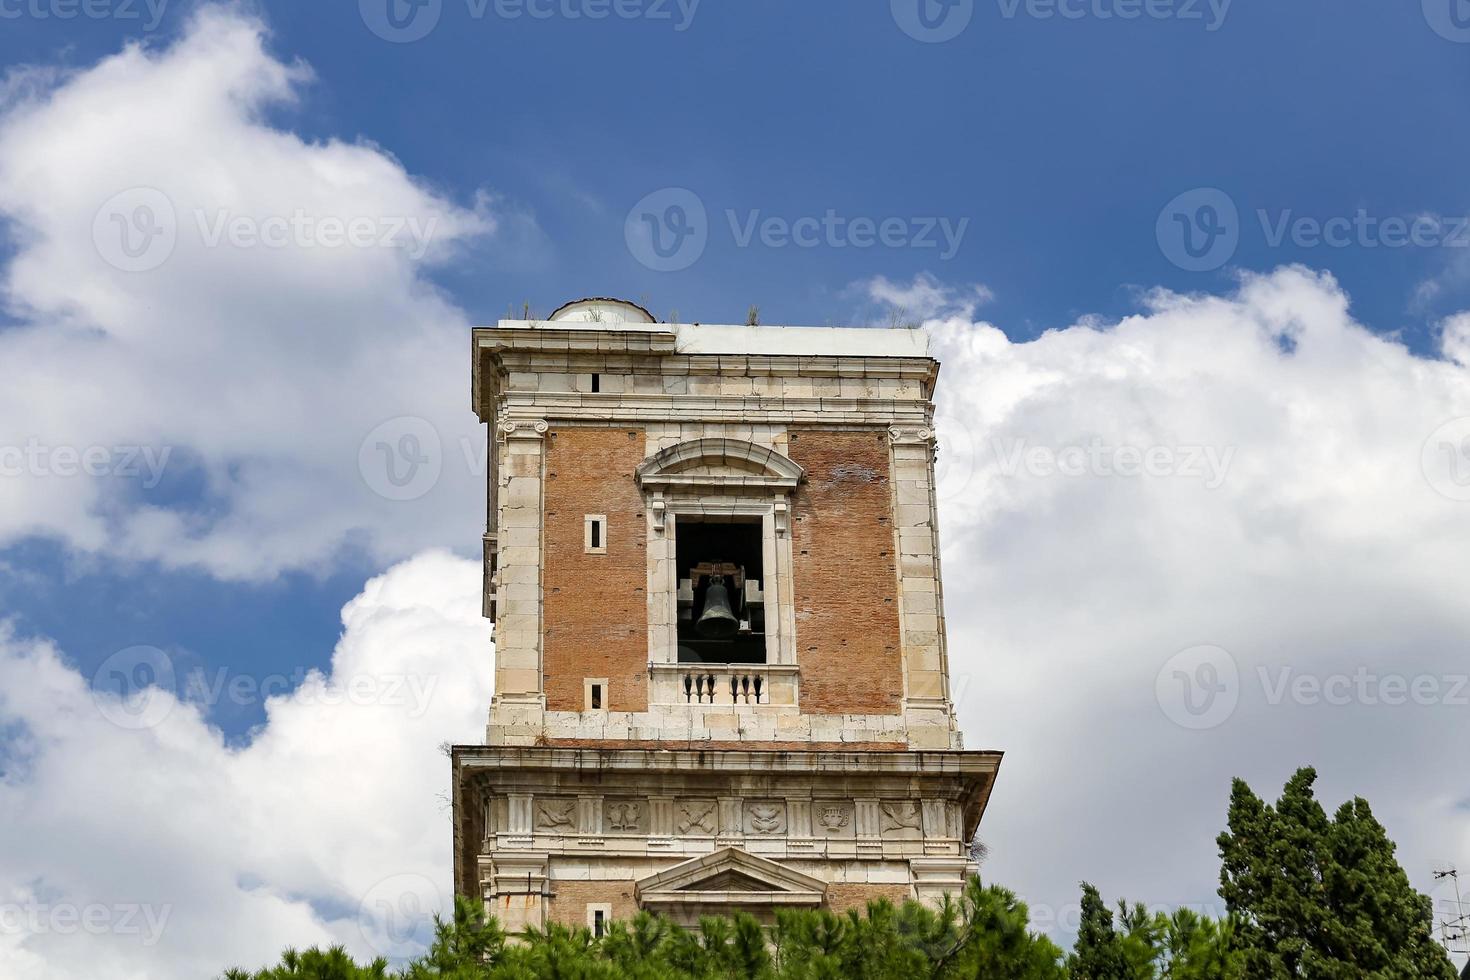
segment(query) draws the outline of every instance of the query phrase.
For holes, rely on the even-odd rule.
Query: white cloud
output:
[[[851,288],[865,296],[868,300],[885,308],[893,318],[902,321],[917,321],[950,316],[971,317],[978,306],[993,300],[993,292],[986,286],[977,284],[955,287],[943,283],[928,273],[920,273],[908,284],[896,283],[881,275],[854,284]]]
[[[452,855],[448,806],[449,762],[438,750],[440,742],[480,742],[491,692],[490,626],[480,617],[479,566],[441,552],[430,551],[375,577],[342,611],[344,630],[327,675],[312,675],[296,693],[267,702],[265,723],[241,749],[227,747],[194,706],[151,687],[130,702],[134,717],[148,704],[152,726],[115,725],[123,702],[95,698],[89,685],[49,643],[0,632],[0,745],[0,975],[15,980],[211,978],[230,965],[255,968],[275,960],[283,947],[342,942],[361,958],[400,952],[425,936],[426,919],[398,917],[391,932],[376,917],[384,908],[430,912],[448,904]]]
[[[1092,321],[1014,344],[993,326],[958,318],[929,324],[943,368],[939,387],[944,561],[951,653],[968,745],[1008,751],[984,830],[995,851],[987,872],[1048,909],[1075,907],[1078,879],[1092,879],[1113,896],[1163,903],[1216,901],[1215,835],[1223,827],[1230,777],[1240,775],[1273,798],[1295,766],[1316,764],[1328,808],[1360,792],[1376,806],[1416,883],[1427,891],[1436,858],[1470,860],[1470,812],[1457,754],[1470,736],[1470,690],[1463,638],[1470,632],[1470,420],[1470,371],[1462,362],[1422,357],[1352,321],[1344,293],[1330,277],[1291,267],[1246,280],[1227,297],[1152,294],[1143,313],[1100,329]],[[1199,650],[1164,668],[1176,654],[1203,644],[1226,649],[1239,673],[1234,714],[1205,718],[1205,683],[1229,682]],[[1415,704],[1388,676],[1434,686],[1430,704]],[[1460,354],[1462,328],[1446,329],[1445,354]],[[1176,725],[1172,718],[1220,722],[1202,731]],[[1194,684],[1191,716],[1178,670]]]
[[[300,98],[311,72],[267,53],[262,25],[233,7],[205,6],[170,48],[133,46],[81,72],[25,72],[6,87],[0,126],[0,209],[17,243],[3,280],[5,302],[20,324],[0,332],[0,363],[11,365],[0,400],[0,546],[37,533],[55,537],[84,552],[200,568],[221,577],[267,578],[283,569],[320,567],[345,543],[366,547],[380,560],[398,558],[434,541],[463,539],[470,532],[484,435],[467,404],[467,321],[425,278],[425,269],[496,228],[486,196],[465,208],[417,181],[387,152],[370,144],[305,139],[268,121]],[[394,501],[380,452],[431,455],[440,477],[412,485],[413,501]],[[413,428],[391,424],[358,459],[363,440],[379,423],[404,415],[425,419],[431,441],[400,442]],[[141,447],[162,470],[163,487],[137,461]]]

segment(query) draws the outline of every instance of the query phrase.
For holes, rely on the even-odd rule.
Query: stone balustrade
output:
[[[799,670],[796,665],[667,663],[650,665],[650,703],[660,705],[695,705],[718,706],[738,709],[760,705],[796,706],[799,702]]]

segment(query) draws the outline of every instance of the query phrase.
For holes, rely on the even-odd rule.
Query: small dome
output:
[[[627,301],[614,298],[595,297],[581,299],[564,304],[552,313],[548,320],[553,322],[655,323],[654,317],[640,305]]]

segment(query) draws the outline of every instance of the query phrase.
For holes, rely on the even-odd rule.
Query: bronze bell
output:
[[[702,637],[718,640],[729,639],[738,631],[739,623],[732,610],[723,576],[713,576],[706,591],[704,608],[695,626],[696,630]]]

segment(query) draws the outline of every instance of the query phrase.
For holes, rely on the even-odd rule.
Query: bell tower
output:
[[[743,909],[769,921],[778,906],[860,907],[874,898],[937,900],[975,871],[969,850],[1001,761],[1000,752],[963,750],[951,699],[934,491],[933,391],[939,368],[919,330],[665,324],[627,301],[589,299],[566,304],[544,321],[507,320],[473,332],[473,401],[490,437],[484,609],[495,625],[495,686],[485,744],[453,749],[456,889],[480,897],[509,930],[555,921],[594,928],[646,907],[686,922]]]

